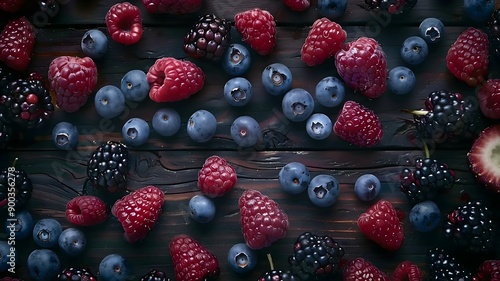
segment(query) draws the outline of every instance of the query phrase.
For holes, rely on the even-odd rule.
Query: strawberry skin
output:
[[[482,131],[479,136],[474,142],[471,149],[467,155],[471,171],[475,175],[476,179],[488,189],[496,193],[500,193],[500,169],[497,152],[498,148],[500,148],[500,125],[496,124],[489,127]]]
[[[116,201],[112,208],[111,212],[120,222],[125,232],[124,235],[125,240],[132,244],[145,238],[149,231],[153,229],[160,214],[161,214],[164,200],[164,194],[160,189],[154,186],[146,186],[135,191],[127,195]]]
[[[359,257],[350,260],[346,262],[346,263],[343,267],[342,277],[342,281],[390,281],[390,278],[386,274],[376,267],[370,262],[363,258]]]
[[[67,202],[65,215],[68,221],[73,224],[81,226],[89,226],[98,224],[103,222],[107,220],[108,216],[108,209],[106,205],[102,200],[97,197],[93,196],[86,195],[76,197]]]
[[[0,61],[4,62],[8,66],[14,70],[19,71],[25,71],[29,65],[35,41],[35,32],[34,28],[31,24],[25,17],[22,17],[17,19],[9,21],[0,34]]]
[[[402,245],[404,238],[403,228],[398,217],[397,212],[394,207],[389,201],[383,199],[372,205],[365,213],[360,215],[357,221],[358,226],[361,232],[364,233],[367,238],[373,241],[383,248],[390,251],[398,250]]]
[[[478,93],[479,104],[481,112],[487,117],[491,119],[500,119],[500,79],[488,79],[481,87]]]

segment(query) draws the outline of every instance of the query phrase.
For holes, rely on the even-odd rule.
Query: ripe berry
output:
[[[326,107],[333,107],[337,106],[343,102],[345,98],[345,88],[342,82],[338,78],[331,76],[327,76],[318,82],[315,89],[315,97],[319,104]]]
[[[330,118],[326,115],[322,113],[315,113],[308,118],[306,122],[306,131],[311,138],[318,140],[326,139],[330,136],[333,130],[332,122]]]
[[[358,199],[365,201],[372,201],[377,197],[381,190],[381,184],[379,179],[375,175],[371,174],[364,174],[357,178],[354,187],[354,191]]]
[[[276,95],[277,96],[282,95],[289,91],[291,87],[293,79],[292,74],[289,68],[283,64],[279,63],[274,63],[265,67],[263,71],[261,76],[262,84],[266,92],[272,95]]]
[[[0,175],[0,208],[4,211],[8,211],[9,194],[12,190],[13,187],[15,192],[14,203],[15,211],[20,211],[24,209],[30,200],[32,195],[33,187],[32,182],[28,175],[24,170],[18,169],[13,169],[6,168],[1,170]]]
[[[300,278],[294,275],[294,274],[287,270],[279,270],[274,268],[274,265],[270,254],[267,254],[270,266],[270,270],[261,275],[259,279],[256,280],[259,281],[297,281],[301,280]]]
[[[481,23],[485,23],[491,16],[495,9],[495,1],[485,0],[463,0],[464,9],[465,13],[469,19],[471,19],[476,22]]]
[[[145,72],[141,70],[135,69],[136,70],[131,70],[124,75],[121,80],[120,84],[120,88],[122,92],[126,99],[135,102],[139,102],[145,99],[148,95],[150,90],[150,86],[147,80],[147,77]]]
[[[306,65],[311,66],[322,64],[327,59],[336,55],[343,45],[347,35],[340,25],[326,18],[316,19],[309,32],[301,49],[301,59]]]
[[[421,64],[425,60],[428,55],[429,50],[426,41],[419,36],[411,36],[406,38],[403,43],[401,47],[400,54],[403,60],[407,63],[413,65],[417,65]]]
[[[190,199],[188,204],[190,217],[196,222],[205,223],[212,221],[215,216],[216,210],[215,205],[212,200],[207,197],[199,194],[194,196]]]
[[[252,117],[248,116],[240,116],[234,120],[230,128],[230,134],[232,138],[235,143],[242,147],[250,147],[255,145],[262,139],[262,135],[260,126],[258,122]]]
[[[103,118],[114,118],[122,114],[125,110],[125,98],[123,94],[120,89],[115,86],[111,85],[105,85],[96,92],[94,99],[95,108],[98,114]]]
[[[439,247],[428,250],[426,257],[428,268],[429,266],[429,280],[433,281],[448,280],[471,280],[472,274],[459,262],[447,251]]]
[[[208,14],[200,17],[193,25],[184,38],[184,44],[183,49],[188,55],[194,58],[220,59],[224,55],[225,51],[231,40],[231,30],[232,26],[230,22],[217,16],[212,14]]]
[[[98,146],[87,162],[87,175],[94,187],[104,188],[111,192],[114,192],[125,189],[126,183],[126,178],[129,171],[129,154],[128,149],[124,144],[112,141],[107,141],[107,142]]]
[[[365,147],[375,146],[383,137],[383,130],[382,125],[377,115],[369,109],[353,101],[346,101],[335,122],[333,129],[336,135],[354,145]]]
[[[238,273],[245,273],[250,271],[254,269],[257,264],[257,255],[255,251],[251,249],[244,243],[237,243],[232,246],[228,252],[228,256],[227,261],[232,270]]]
[[[387,87],[394,93],[400,95],[405,95],[411,93],[414,88],[416,84],[416,78],[413,72],[408,68],[403,66],[399,66],[390,70],[388,74]]]
[[[8,263],[10,258],[8,256],[10,253],[10,248],[11,248],[7,241],[3,240],[1,241],[0,242],[0,272],[6,272],[10,267]]]
[[[260,55],[267,55],[273,51],[276,41],[276,23],[273,16],[269,11],[258,8],[254,8],[236,14],[234,18],[234,24],[237,30],[242,36],[242,40],[247,43]]]
[[[130,278],[132,273],[130,267],[128,260],[122,256],[118,254],[109,254],[102,259],[99,264],[99,275],[103,280],[124,281]]]
[[[27,259],[26,263],[30,277],[35,281],[50,280],[54,280],[57,276],[60,271],[61,264],[60,260],[57,255],[53,250],[47,249],[34,249],[29,255]]]
[[[432,201],[425,201],[415,204],[410,211],[409,216],[409,220],[414,229],[420,232],[428,232],[432,231],[436,229],[441,225],[442,221],[441,222],[442,217],[441,212],[438,206]]]
[[[251,55],[248,49],[244,46],[240,44],[232,44],[227,47],[225,52],[222,58],[221,64],[226,73],[235,76],[240,76],[246,74],[250,68],[252,59],[251,60]]]
[[[308,190],[308,195],[311,202],[315,205],[321,207],[328,207],[332,205],[336,202],[340,192],[340,188],[339,183],[336,178],[330,175],[320,174],[311,179],[309,183]]]
[[[424,39],[428,44],[436,43],[442,40],[445,34],[444,27],[444,25],[439,19],[435,18],[426,18],[420,23],[419,28],[419,33],[420,37]]]
[[[101,31],[97,29],[93,29],[86,31],[81,40],[81,47],[83,52],[88,56],[94,59],[98,59],[104,57],[107,52],[109,43],[106,35]]]
[[[249,103],[251,99],[252,95],[252,85],[246,78],[240,77],[236,77],[227,81],[224,86],[224,98],[230,105],[235,106],[243,106]]]
[[[25,210],[17,211],[12,218],[16,221],[5,220],[5,233],[15,232],[15,237],[16,241],[25,239],[32,236],[32,232],[34,225],[34,221],[29,211]]]
[[[67,202],[66,207],[65,215],[67,220],[72,224],[80,226],[89,226],[99,224],[107,220],[108,216],[108,209],[106,205],[102,200],[97,197],[88,195],[84,195],[82,196],[78,196],[74,198]]]
[[[165,272],[160,270],[154,269],[151,270],[143,276],[141,277],[140,281],[170,281],[170,278],[167,278],[167,276]]]
[[[70,150],[75,149],[78,142],[79,134],[76,126],[68,122],[58,122],[54,127],[52,131],[52,139],[55,146],[60,149],[65,150]]]
[[[371,281],[375,280],[380,281],[390,281],[390,278],[383,272],[374,265],[369,261],[363,258],[359,257],[360,258],[355,258],[347,261],[344,265],[342,269],[342,281]]]
[[[280,184],[281,188],[286,192],[292,194],[297,194],[301,193],[307,189],[311,178],[310,173],[307,167],[303,164],[299,162],[290,162],[281,168],[278,177]]]
[[[66,268],[61,271],[57,276],[58,277],[54,280],[57,281],[71,281],[75,280],[88,281],[97,281],[97,277],[87,268],[79,268],[69,267],[71,268]]]
[[[81,230],[71,227],[63,230],[58,239],[58,245],[62,252],[68,256],[77,256],[83,253],[86,247],[86,236]]]
[[[4,27],[0,35],[0,50],[3,50],[0,54],[0,60],[9,67],[17,71],[24,71],[28,68],[31,58],[35,42],[35,29],[25,16],[8,21]]]
[[[497,60],[500,59],[500,7],[499,9],[495,9],[495,10],[491,15],[486,24],[486,31],[489,37],[490,48],[492,53]]]
[[[54,246],[58,244],[59,237],[62,232],[62,227],[60,223],[56,220],[52,218],[42,218],[34,225],[32,234],[34,242],[39,246],[45,248],[49,248]]]
[[[317,7],[319,15],[326,17],[332,20],[336,19],[340,17],[345,13],[347,6],[347,0],[318,0],[317,3]]]
[[[294,122],[299,122],[304,121],[309,118],[312,113],[314,109],[314,100],[312,96],[309,92],[304,89],[300,88],[294,88],[286,93],[283,97],[282,102],[282,110],[284,115],[290,120]]]
[[[304,11],[308,9],[310,5],[310,0],[283,0],[283,3],[291,9],[291,10],[296,11]]]
[[[141,38],[143,33],[142,20],[139,8],[136,6],[128,2],[123,2],[112,5],[106,14],[105,20],[108,32],[113,40],[122,44],[128,45],[137,43]]]
[[[122,134],[125,144],[132,146],[139,146],[145,144],[149,138],[150,134],[150,128],[148,123],[144,119],[140,118],[132,118],[125,122],[122,128]]]
[[[152,121],[152,126],[155,132],[162,136],[166,136],[166,137],[174,135],[180,130],[181,124],[181,119],[179,113],[175,109],[169,108],[165,108],[161,109],[158,109],[153,116]]]
[[[423,273],[421,269],[415,264],[408,260],[406,260],[399,263],[393,273],[392,277],[392,281],[423,281]]]
[[[219,197],[222,196],[228,192],[233,188],[237,181],[236,171],[224,158],[214,155],[207,158],[198,173],[198,187],[203,194],[211,198]]]
[[[192,0],[188,1],[180,0],[141,0],[149,14],[150,13],[153,14],[157,13],[160,14],[166,14],[164,13],[179,15],[184,14],[188,14],[193,13],[197,11],[201,8],[203,1],[201,0]]]
[[[190,138],[195,141],[200,143],[207,142],[212,139],[215,134],[217,127],[217,121],[214,115],[210,112],[204,109],[200,109],[193,113],[188,120],[187,125],[187,132]]]

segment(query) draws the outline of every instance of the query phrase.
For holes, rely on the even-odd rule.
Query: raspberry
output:
[[[346,38],[347,34],[340,25],[326,18],[322,18],[317,20],[313,23],[312,27],[307,36],[301,50],[301,59],[306,65],[311,66],[322,64],[327,59],[336,55],[336,54],[341,48]]]
[[[71,223],[75,225],[82,226],[90,226],[102,223],[107,220],[108,216],[108,209],[106,205],[102,200],[97,197],[88,195],[80,196],[71,199],[66,205],[66,212],[65,210],[66,219]]]
[[[216,280],[220,273],[220,269],[217,257],[200,243],[188,235],[182,234],[173,237],[169,245],[170,253],[174,267],[174,271],[176,276],[175,280],[185,281]]]
[[[173,102],[185,99],[199,91],[204,85],[204,72],[192,62],[180,60],[170,57],[165,57],[157,60],[150,68],[147,74],[147,79],[150,84],[150,90],[149,95],[152,100],[156,102]]]
[[[342,280],[345,281],[390,281],[390,278],[384,273],[370,262],[360,257],[358,258],[352,259],[346,262],[346,263],[343,267]]]
[[[481,111],[487,118],[494,119],[500,119],[500,79],[488,79],[481,87],[478,93],[479,105]]]
[[[164,193],[158,188],[154,186],[146,186],[135,191],[123,197],[115,202],[110,212],[120,221],[125,232],[124,235],[125,240],[130,243],[134,243],[144,239],[147,235],[149,231],[153,229],[160,214],[161,214],[164,201]]]
[[[75,112],[86,103],[88,96],[92,93],[96,86],[97,82],[97,67],[93,60],[89,57],[82,58],[69,56],[61,56],[54,59],[49,66],[48,76],[51,86],[56,94],[56,102],[58,107],[64,111],[69,112]]]
[[[283,0],[283,3],[291,9],[291,10],[296,11],[304,11],[308,9],[310,5],[310,1],[308,0]]]
[[[415,264],[408,260],[407,260],[398,264],[398,265],[394,271],[392,277],[392,281],[423,281],[423,274],[421,269]]]
[[[226,162],[226,160],[218,156],[211,156],[206,159],[204,164],[198,173],[198,187],[203,194],[209,197],[213,198],[222,196],[226,193],[233,188],[237,180],[237,176],[235,171],[233,167]]]
[[[111,192],[114,192],[125,189],[126,183],[126,178],[130,168],[130,164],[128,148],[124,144],[112,141],[109,141],[97,147],[87,162],[87,176],[94,186],[100,188],[104,188]]]
[[[17,19],[9,21],[0,34],[0,61],[4,62],[9,67],[17,71],[22,71],[26,70],[30,62],[35,40],[35,32],[34,28],[28,20],[24,16]]]
[[[451,46],[446,56],[447,68],[455,77],[473,87],[477,86],[486,81],[485,78],[488,73],[488,66],[489,46],[487,34],[479,29],[473,28],[471,27],[460,34],[456,40]]]
[[[9,13],[15,13],[22,7],[25,2],[25,0],[2,0],[0,3],[0,10],[2,10]]]
[[[378,117],[374,112],[363,106],[353,101],[346,101],[333,127],[334,132],[341,138],[357,146],[366,147],[374,146],[376,144],[382,139],[383,135],[382,125]]]
[[[266,10],[264,10],[257,8],[238,13],[234,16],[236,30],[242,34],[242,40],[249,44],[259,55],[266,55],[272,52],[276,43],[276,23],[271,13]]]
[[[271,244],[285,236],[289,226],[288,218],[287,214],[283,211],[275,201],[255,190],[246,190],[240,197],[238,202],[240,210],[242,231],[246,244],[252,249],[261,249],[270,246]]]
[[[183,49],[188,55],[194,58],[200,58],[204,57],[210,59],[219,59],[224,54],[226,47],[230,44],[231,36],[231,30],[232,26],[230,22],[213,15],[205,15],[200,17],[196,23],[191,28],[184,38],[184,44]]]
[[[477,272],[473,277],[472,281],[499,281],[500,279],[500,260],[485,260],[480,266]]]
[[[142,20],[139,8],[128,2],[121,2],[123,3],[118,3],[112,6],[108,11],[105,19],[108,32],[113,40],[122,44],[128,45],[137,43],[141,38],[143,33]]]
[[[200,9],[202,5],[203,0],[142,0],[142,2],[146,8],[147,12],[152,14],[157,13],[182,14],[194,13]]]
[[[348,86],[361,93],[369,98],[378,98],[385,92],[387,87],[386,83],[387,77],[387,64],[385,54],[378,42],[372,38],[360,37],[360,38],[345,45],[335,56],[335,63],[338,73]]]

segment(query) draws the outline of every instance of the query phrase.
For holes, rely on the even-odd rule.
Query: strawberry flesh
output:
[[[500,149],[500,125],[494,125],[483,130],[479,136],[474,142],[471,149],[467,155],[471,171],[476,177],[476,179],[488,189],[496,193],[500,193],[500,156],[498,152]]]

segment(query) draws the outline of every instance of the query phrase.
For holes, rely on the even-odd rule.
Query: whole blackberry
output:
[[[492,214],[482,201],[476,200],[474,201],[470,201],[460,206],[448,214],[444,227],[444,231],[446,238],[451,239],[458,249],[473,254],[488,254],[494,249],[495,233],[495,229],[496,227],[493,221]]]
[[[14,80],[18,78],[18,76],[16,72],[15,72],[4,64],[0,62],[0,90],[1,95],[3,95],[5,90],[6,90],[8,84]]]
[[[500,9],[496,9],[490,18],[487,23],[487,33],[489,37],[490,46],[492,50],[491,51],[491,52],[496,58],[500,60]]]
[[[339,265],[344,254],[344,249],[335,241],[329,236],[317,236],[309,232],[305,232],[298,237],[294,245],[294,254],[289,257],[289,262],[293,274],[301,278],[301,280],[311,280],[325,278],[332,278],[333,275],[339,271]]]
[[[454,171],[448,168],[448,167],[445,163],[441,163],[434,159],[428,158],[424,159],[420,158],[415,161],[415,169],[404,168],[400,175],[400,189],[406,196],[409,201],[412,205],[427,200],[431,200],[443,191],[452,188],[456,180],[456,176]]]
[[[208,15],[201,16],[195,24],[191,28],[184,38],[184,44],[183,49],[188,55],[194,58],[198,58],[219,59],[224,53],[226,47],[230,44],[231,38],[231,23],[212,14],[206,14]]]
[[[1,150],[5,149],[8,145],[10,141],[12,134],[12,129],[10,124],[8,124],[7,120],[4,118],[3,113],[0,112],[0,150]]]
[[[57,276],[56,281],[97,281],[97,278],[91,273],[89,269],[81,268],[74,268],[70,267],[72,268],[67,268],[62,270]]]
[[[463,266],[452,256],[445,250],[441,248],[435,248],[428,251],[426,258],[427,258],[427,263],[429,267],[429,281],[452,281],[456,280],[467,281],[472,281],[472,274]]]
[[[431,140],[437,143],[444,143],[446,140],[455,141],[466,139],[471,139],[475,137],[480,133],[484,126],[484,121],[477,104],[470,99],[465,99],[458,93],[443,90],[430,93],[425,102],[425,109],[413,111],[417,131],[424,139]]]
[[[277,270],[272,270],[267,272],[256,281],[299,281],[300,279],[294,276],[291,272],[287,271]]]
[[[400,14],[404,12],[407,12],[413,9],[416,4],[417,4],[418,0],[365,0],[366,9],[372,11],[386,11],[391,14]]]
[[[10,167],[4,169],[0,171],[0,209],[6,210],[12,205],[9,205],[9,198],[11,198],[11,194],[14,193],[14,203],[15,211],[19,211],[25,208],[25,207],[31,198],[33,187],[32,182],[25,171],[14,167]]]
[[[122,143],[111,141],[107,141],[107,142],[99,146],[93,153],[88,161],[87,168],[87,175],[89,179],[95,187],[104,188],[111,192],[114,192],[125,189],[127,173],[129,172],[129,152],[127,147]]]
[[[165,272],[160,270],[153,269],[150,271],[141,278],[140,281],[170,281],[169,277],[168,279]]]

